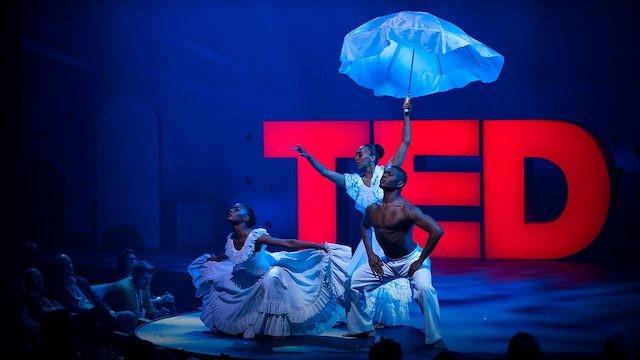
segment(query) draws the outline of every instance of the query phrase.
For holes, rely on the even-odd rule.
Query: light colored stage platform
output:
[[[168,348],[181,350],[195,354],[212,355],[218,355],[225,354],[235,358],[255,359],[260,358],[283,359],[316,359],[320,358],[343,359],[367,359],[369,348],[378,337],[387,336],[396,339],[405,339],[402,344],[406,359],[415,359],[432,358],[437,352],[424,348],[422,341],[424,335],[420,330],[410,327],[400,327],[378,330],[376,338],[364,339],[351,339],[341,336],[347,332],[344,326],[337,325],[321,336],[298,336],[276,341],[264,339],[253,340],[236,337],[216,335],[210,332],[202,323],[199,318],[199,312],[192,312],[157,320],[141,326],[137,329],[136,334],[141,339],[150,341],[157,345]]]

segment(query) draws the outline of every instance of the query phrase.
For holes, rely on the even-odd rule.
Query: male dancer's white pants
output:
[[[408,274],[409,268],[412,263],[419,259],[422,250],[419,246],[412,252],[400,258],[394,259],[386,257],[382,257],[384,275],[380,277],[374,274],[367,262],[358,267],[346,284],[346,299],[347,325],[349,333],[361,333],[373,330],[371,315],[365,312],[366,304],[364,293],[374,290],[383,284],[397,278],[403,277],[409,279],[413,298],[421,309],[424,319],[425,343],[430,344],[441,339],[439,307],[436,290],[432,286],[430,269],[431,265],[430,258],[425,260],[420,268],[410,278]]]

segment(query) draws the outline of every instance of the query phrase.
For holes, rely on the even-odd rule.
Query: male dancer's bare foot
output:
[[[358,333],[352,333],[344,334],[343,337],[354,338],[370,338],[375,336],[375,330],[371,330],[369,331]]]
[[[426,347],[431,349],[446,350],[448,349],[443,339],[441,338],[436,341],[432,343],[428,344],[426,344]]]

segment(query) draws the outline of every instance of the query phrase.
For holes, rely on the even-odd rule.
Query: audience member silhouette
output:
[[[22,280],[23,296],[23,302],[27,316],[31,319],[38,321],[46,312],[61,308],[63,307],[55,301],[48,299],[45,295],[45,290],[44,279],[40,271],[35,268],[31,268],[24,271]]]
[[[130,277],[125,278],[114,283],[107,290],[104,296],[104,301],[113,309],[119,311],[128,311],[132,312],[138,317],[152,319],[168,315],[167,311],[156,309],[150,299],[150,285],[155,269],[148,261],[137,261],[134,266]]]
[[[22,259],[22,269],[36,268],[40,268],[41,264],[41,251],[37,243],[32,241],[26,241],[23,248]]]
[[[369,353],[369,360],[397,360],[402,359],[403,355],[401,347],[399,343],[389,338],[383,337],[371,347]]]
[[[130,277],[134,266],[137,261],[137,257],[133,249],[128,248],[123,250],[118,254],[117,261],[117,280],[121,280]],[[175,304],[175,300],[172,294],[167,291],[161,296],[150,294],[150,300],[153,306],[159,310],[172,315],[178,313]]]
[[[73,314],[76,314],[77,324],[81,329],[87,329],[96,325],[103,326],[128,332],[132,332],[135,328],[136,324],[136,318],[133,313],[126,311],[116,312],[110,309],[108,305],[103,302],[101,298],[92,291],[86,279],[78,276],[74,275],[74,267],[70,258],[64,254],[57,254],[50,263],[49,275],[49,290],[50,298],[58,302]]]
[[[531,335],[525,332],[519,332],[510,339],[508,346],[507,357],[510,360],[536,360],[541,358],[541,349],[537,340]]]
[[[625,338],[622,334],[617,333],[612,335],[605,338],[603,342],[603,352],[602,357],[606,360],[612,359],[620,360],[631,359],[631,353],[628,341]]]
[[[40,352],[42,349],[42,334],[40,321],[47,312],[62,308],[54,302],[46,298],[44,294],[45,287],[42,275],[38,269],[32,268],[24,271],[22,277],[20,285],[21,291],[21,326],[20,330],[23,336],[21,345],[26,358],[33,357],[35,352]]]
[[[135,253],[133,249],[129,248],[121,250],[117,257],[117,267],[116,265],[117,279],[115,280],[120,280],[131,276],[131,273],[136,262],[137,262],[137,258]]]

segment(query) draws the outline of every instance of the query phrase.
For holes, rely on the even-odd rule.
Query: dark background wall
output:
[[[296,236],[296,160],[263,159],[262,122],[269,119],[286,120],[349,119],[366,120],[400,118],[401,100],[375,97],[338,71],[340,47],[345,33],[374,17],[403,10],[425,10],[451,22],[505,56],[505,64],[499,80],[414,100],[414,117],[424,119],[479,119],[548,118],[578,123],[600,139],[611,158],[612,199],[608,221],[599,239],[581,254],[590,258],[637,253],[640,155],[637,77],[637,30],[633,23],[638,14],[630,2],[507,0],[467,1],[236,1],[65,1],[24,1],[20,6],[19,76],[21,165],[15,170],[25,188],[20,194],[23,218],[18,230],[21,240],[34,239],[49,248],[117,248],[122,242],[163,249],[212,248],[219,251],[228,228],[224,220],[228,207],[239,200],[254,205],[261,225],[268,224],[274,234]],[[558,200],[565,196],[562,177],[552,165],[528,164],[535,176],[526,192],[534,213],[557,212]],[[339,240],[348,243],[353,232],[349,227],[358,219],[345,195],[338,191]]]

